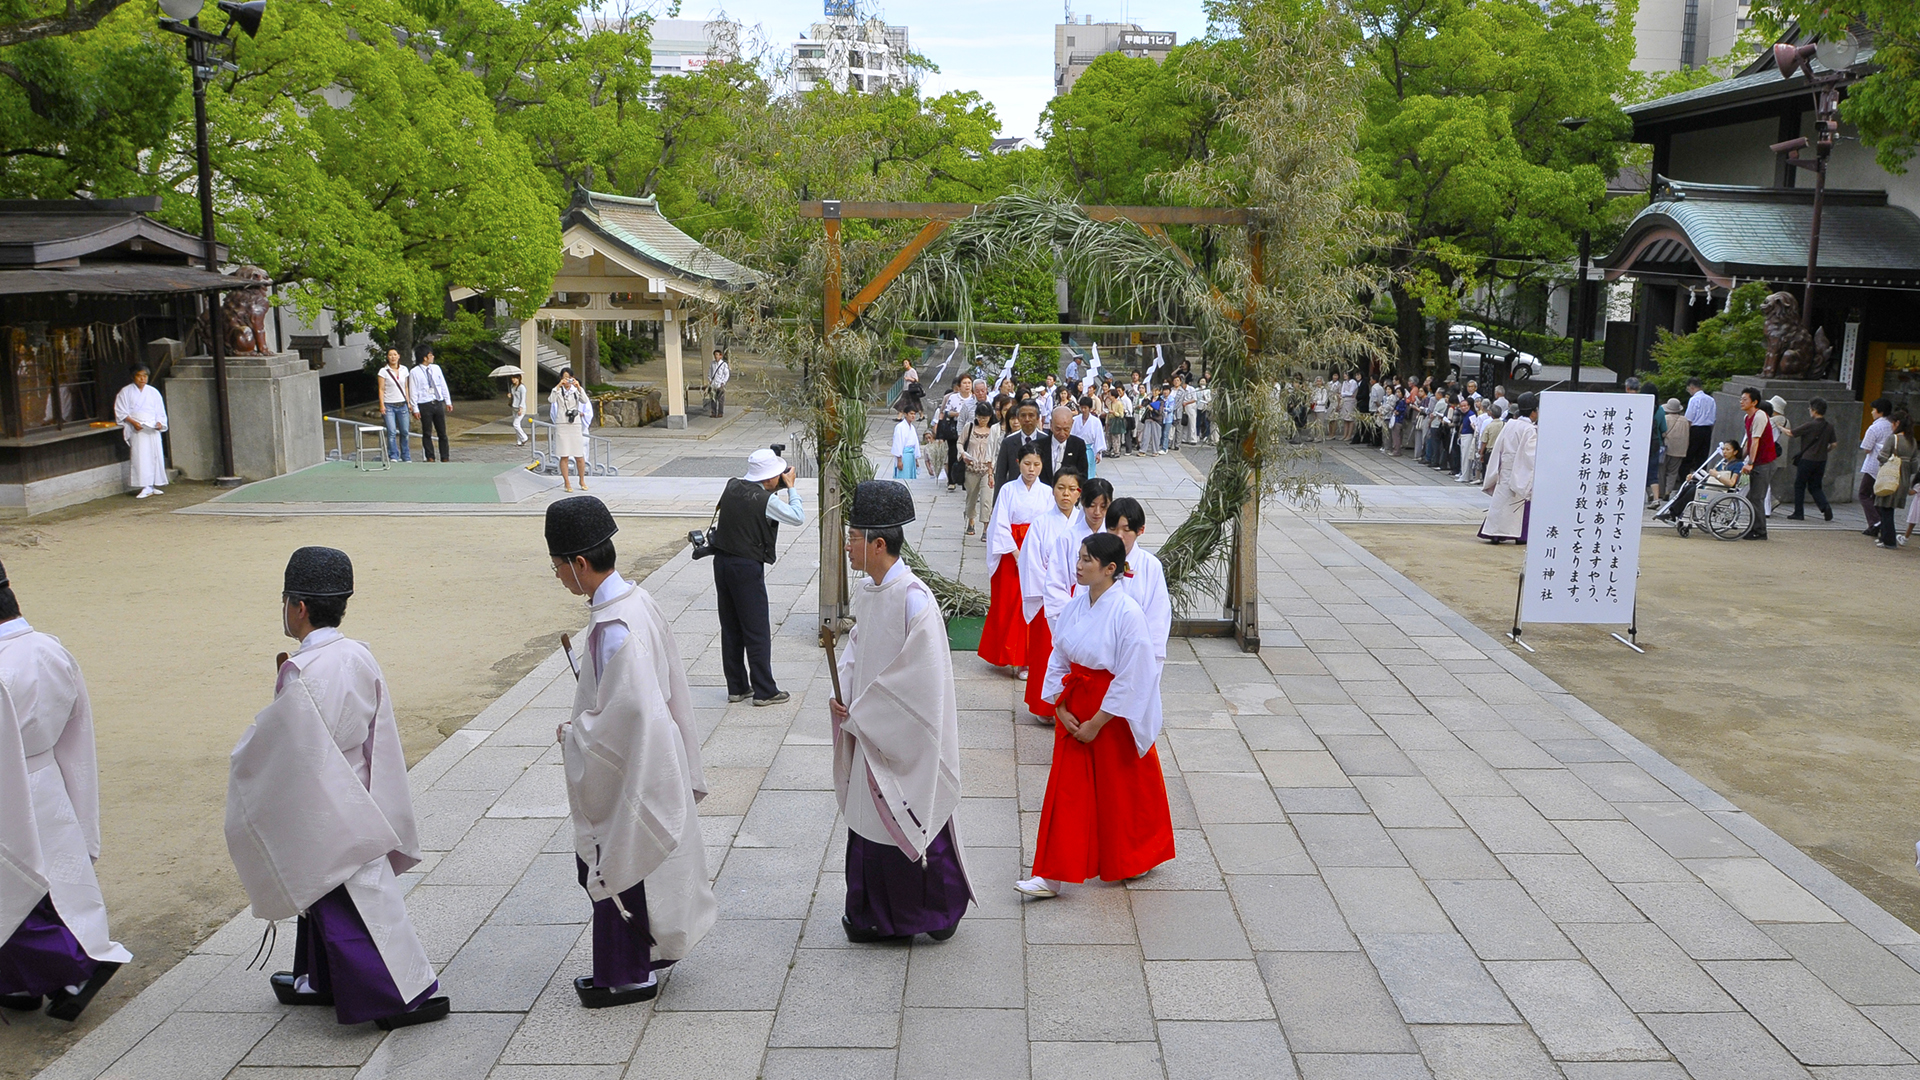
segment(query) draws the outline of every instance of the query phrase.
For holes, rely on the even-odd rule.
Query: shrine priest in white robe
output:
[[[168,481],[161,433],[167,430],[167,416],[164,399],[158,389],[150,385],[151,370],[144,364],[136,364],[132,373],[133,381],[118,392],[114,404],[114,416],[130,449],[130,487],[138,489],[136,497],[144,499],[160,493]]]
[[[952,937],[973,895],[952,817],[962,798],[956,694],[945,622],[929,589],[898,556],[904,541],[902,527],[915,518],[914,500],[904,484],[873,479],[857,486],[849,512],[845,547],[852,569],[867,577],[852,589],[853,630],[837,665],[841,695],[828,703],[833,729],[835,791],[847,828],[845,933],[851,942],[864,943],[925,933],[938,942]]]
[[[1534,478],[1537,442],[1538,395],[1524,392],[1518,399],[1514,411],[1505,422],[1488,458],[1482,490],[1493,497],[1478,536],[1495,544],[1511,539],[1525,545]]]
[[[338,629],[354,589],[352,563],[344,551],[308,546],[294,552],[284,573],[282,630],[300,643],[293,654],[280,654],[273,702],[258,714],[232,753],[225,830],[230,853],[257,918],[275,921],[297,916],[294,968],[271,976],[271,988],[282,1005],[332,1006],[341,1025],[373,1022],[385,1030],[444,1019],[450,1010],[405,905],[400,875],[420,863],[421,853],[404,760],[388,686],[367,645],[347,638]]]
[[[558,727],[575,838],[578,879],[592,902],[592,974],[574,979],[575,991],[585,1008],[601,1008],[645,1001],[658,995],[657,971],[685,958],[716,921],[717,903],[709,882],[696,805],[707,793],[690,691],[674,635],[649,593],[616,572],[615,523],[606,506],[593,496],[576,496],[548,505],[544,532],[556,577],[572,594],[588,599],[592,618],[580,656],[568,655],[578,679],[570,720]]]
[[[34,630],[22,616],[4,569],[0,569],[0,818],[0,966],[0,1007],[22,1011],[35,1009],[47,997],[49,1016],[74,1022],[94,996],[131,955],[109,936],[107,914],[93,866],[101,851],[95,742],[87,688],[76,661],[55,638]]]

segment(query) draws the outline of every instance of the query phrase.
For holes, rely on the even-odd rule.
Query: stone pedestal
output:
[[[319,374],[295,351],[275,355],[231,357],[226,360],[235,472],[246,480],[262,480],[316,464],[325,457]],[[218,416],[212,358],[201,354],[177,360],[165,385],[173,463],[187,479],[215,479],[221,470]]]
[[[1836,381],[1762,379],[1756,376],[1729,380],[1714,396],[1716,406],[1715,441],[1742,438],[1744,416],[1739,406],[1742,389],[1758,388],[1764,401],[1778,395],[1786,400],[1789,427],[1798,427],[1811,418],[1807,402],[1816,397],[1827,401],[1826,419],[1835,427],[1837,446],[1830,455],[1823,481],[1828,499],[1835,504],[1856,502],[1861,455],[1858,445],[1864,407],[1848,387]],[[1791,440],[1781,448],[1773,480],[1774,504],[1791,507],[1795,469],[1791,460],[1798,443]]]

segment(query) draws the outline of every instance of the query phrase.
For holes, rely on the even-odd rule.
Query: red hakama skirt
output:
[[[1106,723],[1091,743],[1082,743],[1058,724],[1033,865],[1034,876],[1073,884],[1095,878],[1114,881],[1135,877],[1176,856],[1169,804],[1156,747],[1139,756],[1127,719],[1117,716]],[[1074,664],[1066,677],[1057,702],[1082,721],[1099,711],[1114,675]]]
[[[1026,522],[1010,526],[1017,551],[1001,556],[991,579],[989,609],[977,654],[992,665],[1019,666],[1026,663],[1028,627],[1023,610],[1023,600],[1016,553],[1030,527]]]
[[[1027,648],[1024,662],[1030,671],[1024,695],[1025,706],[1033,715],[1051,719],[1055,714],[1055,706],[1041,698],[1045,675],[1052,651],[1052,642],[1050,626],[1043,608],[1027,626]]]

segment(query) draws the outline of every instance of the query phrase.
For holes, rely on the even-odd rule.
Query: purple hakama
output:
[[[337,887],[308,908],[298,919],[293,972],[296,980],[304,974],[313,992],[332,995],[339,1024],[358,1024],[393,1016],[415,1009],[438,991],[437,980],[411,1002],[404,1001],[345,885]]]
[[[0,949],[0,996],[45,996],[86,984],[100,963],[89,957],[56,911],[49,895],[42,898]]]
[[[652,958],[653,939],[646,907],[645,884],[644,880],[619,895],[619,905],[612,897],[592,902],[593,953],[592,960],[592,980],[595,987],[609,989],[646,983],[654,971],[670,966],[674,960],[656,961]],[[584,890],[587,880],[588,866],[576,856],[579,882]],[[629,917],[624,919],[619,911],[624,905]]]
[[[1530,521],[1530,509],[1531,503],[1530,498],[1523,506],[1521,527],[1518,537],[1489,535],[1484,522],[1477,534],[1479,538],[1496,542],[1511,539],[1522,545],[1527,544],[1528,528]]]
[[[846,918],[853,926],[891,936],[904,936],[956,928],[973,896],[952,838],[950,821],[929,845],[924,866],[911,860],[894,844],[871,841],[850,830],[847,837],[846,870]]]

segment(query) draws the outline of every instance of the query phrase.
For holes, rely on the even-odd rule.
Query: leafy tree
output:
[[[1040,121],[1046,134],[1045,159],[1083,203],[1137,205],[1161,202],[1158,178],[1191,160],[1204,158],[1219,123],[1214,109],[1188,89],[1189,69],[1199,67],[1208,45],[1191,43],[1175,48],[1162,63],[1112,52],[1098,56],[1069,91],[1049,104]]]
[[[1359,0],[1353,5],[1363,36],[1360,46],[1368,73],[1360,154],[1365,170],[1362,186],[1374,206],[1399,216],[1404,223],[1385,260],[1396,273],[1392,290],[1403,369],[1412,370],[1423,353],[1423,317],[1452,318],[1467,292],[1534,274],[1540,262],[1570,255],[1581,232],[1606,222],[1605,180],[1618,170],[1628,123],[1614,97],[1626,83],[1634,48],[1630,4],[1600,5],[1561,0]]]
[[[1904,173],[1920,149],[1920,6],[1909,0],[1776,0],[1755,8],[1764,29],[1777,36],[1793,24],[1805,32],[1831,38],[1843,35],[1853,26],[1865,25],[1873,47],[1873,73],[1849,88],[1842,109],[1842,118],[1858,127],[1863,142],[1875,149],[1878,163],[1891,173]]]
[[[147,194],[155,189],[144,173],[141,157],[163,143],[173,125],[191,113],[181,52],[144,34],[131,11],[92,33],[35,39],[0,51],[0,126],[0,186],[9,196],[60,199],[102,192]]]
[[[1716,387],[1736,376],[1758,374],[1765,360],[1764,312],[1762,305],[1773,289],[1768,283],[1755,281],[1740,285],[1730,293],[1725,310],[1701,322],[1693,332],[1680,337],[1662,328],[1651,353],[1658,366],[1658,373],[1648,380],[1662,396],[1683,396],[1688,379],[1698,377],[1706,387]]]

